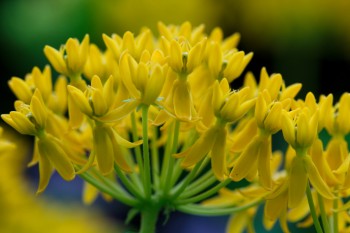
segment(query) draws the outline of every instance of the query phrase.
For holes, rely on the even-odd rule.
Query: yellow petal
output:
[[[214,109],[214,113],[219,113],[220,110],[223,104],[224,104],[225,98],[223,91],[221,88],[220,84],[219,84],[218,80],[216,80],[213,87],[212,104]],[[224,82],[226,82],[228,86],[227,80],[226,79],[222,79],[225,80],[227,81],[223,81]]]
[[[226,38],[225,39],[222,43],[222,49],[223,51],[230,50],[237,47],[237,45],[240,39],[240,35],[239,33],[235,33],[230,36]]]
[[[310,154],[312,158],[312,160],[315,165],[320,173],[321,177],[330,185],[335,185],[340,184],[340,180],[338,180],[331,170],[328,163],[327,162],[325,157],[323,151],[322,141],[318,138],[313,144],[311,148],[310,149]],[[347,170],[348,166],[346,169]]]
[[[237,134],[234,134],[233,141],[231,149],[232,152],[241,152],[257,133],[257,129],[258,129],[256,122],[257,121],[253,118],[251,118],[245,123],[244,127],[239,130],[236,131],[238,131]]]
[[[212,169],[214,174],[217,178],[217,179],[222,181],[227,178],[226,154],[226,140],[227,132],[225,128],[224,128],[217,131],[215,141],[212,147],[211,154],[211,159]]]
[[[257,162],[257,157],[260,145],[261,142],[258,140],[257,136],[252,139],[252,140],[247,146],[243,152],[240,155],[232,170],[230,174],[230,178],[235,181],[239,181],[246,177],[249,173],[251,169]]]
[[[119,62],[119,60],[121,52],[121,43],[118,43],[117,40],[113,39],[105,34],[103,34],[102,37],[105,44],[109,51],[111,51],[115,59]]]
[[[83,39],[80,45],[79,49],[80,71],[81,73],[83,69],[85,64],[88,57],[90,45],[90,39],[88,34],[86,34]]]
[[[103,97],[102,91],[98,90],[100,89],[96,89],[94,90],[93,90],[91,95],[92,99],[92,103],[94,115],[99,116],[100,116],[104,115],[107,111],[107,105]]]
[[[84,182],[83,189],[83,203],[87,205],[89,205],[93,203],[96,199],[98,195],[99,192],[98,191],[95,187],[90,184],[86,182]]]
[[[73,73],[77,73],[81,72],[80,64],[79,49],[79,43],[77,39],[69,38],[66,43],[67,62],[68,69]]]
[[[131,55],[136,56],[135,39],[133,33],[132,33],[129,31],[128,31],[124,33],[123,38],[123,45],[122,49],[124,50],[128,50],[128,53],[129,51]]]
[[[327,185],[321,177],[316,167],[309,156],[304,156],[303,158],[304,162],[309,178],[310,181],[312,185],[317,191],[319,193],[325,198],[329,199],[333,199],[335,197],[334,196]]]
[[[247,216],[246,212],[239,212],[235,214],[232,214],[227,224],[226,231],[224,232],[229,233],[240,233],[244,231],[248,222],[249,216]]]
[[[68,71],[67,72],[66,64],[63,58],[63,54],[58,51],[55,49],[49,46],[45,46],[44,48],[44,52],[47,58],[51,64],[57,72],[63,74],[63,75],[67,75]]]
[[[32,94],[33,94],[28,84],[22,79],[15,77],[13,77],[8,83],[8,84],[10,88],[17,98],[18,99],[23,101],[24,103],[29,104],[31,100]]]
[[[295,125],[292,119],[289,117],[287,112],[283,111],[282,112],[282,131],[284,139],[292,146],[294,147],[295,146],[295,142],[296,138],[295,137]]]
[[[12,111],[11,110],[10,115],[14,123],[16,124],[17,128],[15,126],[15,129],[20,129],[20,131],[19,132],[30,135],[34,135],[37,131],[35,128],[34,124],[28,119],[28,117],[21,113],[16,111]]]
[[[288,199],[288,204],[289,208],[293,208],[297,206],[302,200],[305,194],[306,190],[306,186],[308,185],[307,172],[304,164],[302,159],[298,157],[295,157],[292,162],[291,167],[289,180]]]
[[[157,27],[160,34],[162,36],[169,40],[172,38],[172,34],[166,25],[162,22],[158,22]]]
[[[113,145],[113,144],[105,128],[103,127],[95,127],[93,131],[93,143],[94,149],[96,156],[98,167],[102,174],[105,175],[110,174],[112,171],[114,166]]]
[[[273,105],[264,122],[264,128],[270,132],[272,135],[281,129],[281,124],[282,108],[282,104],[279,102],[277,102],[273,104]]]
[[[103,98],[105,101],[108,109],[109,108],[110,108],[113,102],[115,97],[114,88],[114,77],[111,75],[107,80],[104,85],[103,88]]]
[[[261,94],[259,94],[257,98],[257,101],[255,107],[255,116],[257,123],[260,126],[258,127],[264,128],[264,123],[268,110],[266,101],[263,95]]]
[[[206,154],[212,149],[214,142],[216,138],[216,134],[215,129],[211,128],[200,137],[190,148],[185,151],[175,155],[173,156],[177,157],[181,157],[186,156],[182,162],[181,165],[184,167],[191,167],[205,157]]]
[[[62,178],[68,181],[74,179],[75,175],[75,171],[73,165],[64,151],[57,143],[49,138],[43,138],[45,139],[40,139],[38,142],[38,148],[40,155],[46,157],[50,162],[54,168],[55,168]]]
[[[140,91],[138,90],[133,82],[133,76],[135,76],[134,71],[135,68],[133,64],[133,60],[129,54],[128,53],[124,53],[121,55],[120,62],[119,70],[120,72],[120,76],[123,77],[123,81],[125,86],[129,92],[131,96],[135,98],[139,98],[140,96]]]
[[[143,102],[149,105],[155,102],[157,98],[161,92],[164,85],[165,80],[165,76],[162,71],[160,66],[156,65],[153,70],[147,82],[147,84],[145,90],[143,100]]]
[[[220,47],[219,43],[215,43],[213,42],[209,44],[208,66],[212,74],[217,75],[218,75],[222,68],[222,51]],[[217,78],[216,76],[215,78]]]
[[[305,218],[309,213],[310,212],[307,198],[305,195],[302,201],[301,201],[299,205],[294,208],[289,210],[287,216],[289,221],[294,222],[300,221],[301,220]]]
[[[272,99],[273,100],[277,99],[280,92],[281,87],[283,82],[282,76],[279,74],[276,74],[272,75],[269,81],[268,87],[267,87],[269,92]]]
[[[300,90],[302,86],[302,84],[298,83],[294,83],[296,84],[293,84],[289,86],[285,89],[282,92],[280,98],[280,100],[284,100],[288,98],[289,98],[293,99],[298,93]]]
[[[44,127],[46,123],[47,115],[47,111],[45,106],[43,102],[42,102],[35,96],[33,96],[31,101],[30,106],[32,113],[37,123],[42,127]],[[39,90],[38,89],[35,91],[39,93]]]
[[[128,102],[115,109],[108,112],[104,115],[100,117],[94,117],[101,122],[110,123],[118,121],[123,118],[127,117],[130,113],[134,111],[139,104],[139,102],[137,101],[131,101],[129,102]]]
[[[187,81],[182,81],[176,80],[174,83],[173,97],[173,101],[175,114],[180,120],[189,121],[193,120],[192,119],[192,113],[191,111],[192,99],[190,91],[190,87]]]
[[[70,102],[74,102],[74,105],[70,107],[77,107],[80,111],[89,116],[92,114],[92,109],[87,99],[82,91],[75,87],[70,85],[68,85],[67,88],[70,95],[69,100],[70,98]]]
[[[85,172],[91,167],[92,167],[93,164],[95,160],[95,152],[93,151],[91,151],[89,156],[88,160],[81,169],[76,172],[76,174],[81,174]]]
[[[139,63],[137,67],[136,74],[134,77],[133,82],[134,80],[135,85],[140,92],[143,93],[145,92],[145,90],[147,83],[150,71],[149,70],[149,69],[145,63]]]
[[[229,81],[229,82],[233,81],[236,77],[237,72],[240,68],[240,66],[243,60],[244,56],[245,55],[243,51],[240,51],[233,54],[228,62],[227,66],[224,71],[224,77],[226,77]]]
[[[284,192],[275,198],[270,200],[266,200],[266,202],[264,208],[264,216],[270,221],[275,221],[281,214],[283,210],[287,209],[287,192]]]
[[[120,137],[115,131],[110,128],[106,128],[106,130],[110,139],[112,143],[113,149],[114,160],[121,169],[126,172],[132,172],[132,170],[129,164],[126,159],[120,144],[118,142],[116,137],[118,136]]]
[[[43,154],[39,156],[39,185],[36,194],[39,194],[43,192],[46,188],[50,180],[51,175],[53,171],[53,168],[45,154]]]
[[[124,147],[129,148],[133,148],[138,146],[142,144],[143,142],[143,140],[139,140],[135,142],[131,142],[127,140],[122,137],[114,130],[113,129],[113,134],[118,144]]]
[[[272,154],[271,141],[271,137],[266,138],[262,139],[261,143],[259,147],[258,158],[258,166],[259,180],[262,186],[267,189],[271,189],[272,188],[271,167],[270,162],[271,164]]]
[[[172,40],[170,45],[170,49],[169,66],[176,72],[181,72],[182,70],[183,65],[181,48],[179,43],[177,41],[173,40]]]
[[[84,106],[85,107],[84,105],[80,105],[76,103],[73,96],[69,96],[68,99],[68,109],[69,121],[69,125],[72,129],[76,129],[80,127],[84,119],[84,114],[82,113],[80,108]],[[85,112],[85,109],[84,110]]]
[[[206,41],[206,39],[204,39],[199,43],[198,43],[189,51],[186,68],[187,68],[187,72],[190,73],[197,67],[198,67],[202,60],[203,56],[202,49],[205,45]]]

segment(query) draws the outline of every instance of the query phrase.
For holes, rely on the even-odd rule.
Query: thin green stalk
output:
[[[263,203],[264,199],[259,199],[255,200],[250,203],[244,205],[233,207],[224,208],[216,207],[208,207],[195,204],[180,205],[176,207],[177,210],[185,213],[190,214],[202,216],[218,216],[227,215],[239,212],[244,211],[252,207],[257,206],[262,203]]]
[[[181,175],[183,171],[182,167],[181,166],[182,159],[178,159],[175,164],[173,170],[173,172],[171,182],[171,187],[173,187],[176,183]]]
[[[148,112],[149,106],[145,105],[141,106],[142,112],[142,125],[143,145],[143,151],[144,171],[143,175],[144,181],[144,187],[146,199],[149,199],[151,195],[151,169],[149,149],[148,134]]]
[[[165,179],[164,193],[168,193],[171,188],[171,181],[173,173],[175,159],[172,155],[176,153],[177,151],[180,127],[180,123],[179,121],[175,121],[175,124],[173,134],[173,142],[171,152],[169,156],[169,161],[168,159],[169,165],[168,163],[168,168]]]
[[[317,216],[316,210],[313,199],[310,187],[310,184],[307,184],[307,187],[306,192],[309,205],[311,215],[312,215],[313,220],[315,228],[317,232],[318,233],[323,233],[323,231]]]
[[[330,228],[327,217],[326,211],[325,209],[323,197],[318,193],[317,192],[318,201],[320,209],[322,222],[322,225],[325,233],[330,233]]]
[[[168,167],[171,154],[171,150],[172,150],[171,146],[173,139],[173,135],[172,133],[168,133],[165,148],[164,154],[161,167],[160,184],[160,186],[163,188],[165,186],[166,178],[166,174],[168,171],[169,167]],[[173,127],[170,127],[169,132],[171,132]]]
[[[193,197],[186,199],[179,200],[174,203],[178,204],[184,204],[195,203],[203,200],[215,194],[222,188],[228,185],[231,181],[232,180],[228,179],[218,184],[214,187],[203,193]]]
[[[217,181],[216,177],[209,173],[207,173],[202,177],[194,182],[188,186],[184,192],[179,196],[179,198],[184,199],[195,195],[201,192],[206,189],[212,185]],[[203,182],[198,182],[201,181]]]
[[[336,193],[336,197],[333,201],[333,209],[336,211],[333,211],[333,233],[337,233],[339,232],[338,225],[338,210],[337,212],[338,208],[338,193]]]
[[[107,194],[114,198],[114,199],[119,201],[129,206],[134,206],[138,205],[138,201],[125,193],[120,192],[115,189],[112,189],[105,184],[102,183],[86,172],[78,175],[88,183],[92,185],[102,192]]]
[[[152,172],[154,182],[154,186],[156,187],[156,190],[159,186],[160,181],[159,180],[159,158],[158,147],[157,143],[158,135],[157,127],[153,127],[154,134],[152,138],[151,150],[152,162]]]
[[[175,187],[174,187],[172,196],[171,198],[175,200],[186,188],[188,185],[192,180],[195,176],[197,172],[201,165],[201,163],[197,163],[193,169],[190,172],[183,180],[181,183],[180,183]],[[203,163],[203,160],[202,161]]]
[[[135,112],[132,112],[131,115],[132,134],[132,136],[133,141],[138,141],[139,139],[137,131],[137,126]],[[136,161],[138,165],[140,174],[143,174],[143,162],[141,152],[141,150],[139,146],[138,145],[135,149],[136,159]]]
[[[114,167],[115,172],[116,170],[117,175],[127,190],[138,199],[142,200],[143,198],[143,197],[138,188],[134,186],[136,185],[135,184],[131,182],[125,174],[121,171],[119,167],[115,164]]]

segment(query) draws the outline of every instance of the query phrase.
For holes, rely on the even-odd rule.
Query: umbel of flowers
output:
[[[350,222],[347,210],[350,205],[343,202],[348,196],[350,185],[350,161],[348,147],[345,137],[350,131],[350,93],[343,94],[338,103],[333,103],[333,95],[321,96],[318,101],[311,92],[303,100],[295,98],[301,88],[301,84],[286,85],[280,74],[268,74],[264,67],[257,79],[249,72],[245,74],[243,86],[238,89],[231,89],[230,84],[240,77],[254,54],[237,50],[239,33],[224,39],[222,30],[218,27],[206,35],[203,25],[193,28],[188,21],[179,26],[158,24],[157,36],[148,29],[144,29],[137,35],[127,31],[124,35],[102,35],[107,49],[101,49],[90,42],[88,34],[81,42],[71,38],[58,50],[47,45],[43,50],[50,64],[42,70],[36,67],[23,79],[14,76],[9,82],[9,86],[18,99],[15,103],[15,111],[2,115],[2,119],[20,133],[35,136],[33,159],[29,165],[38,164],[40,176],[38,193],[43,192],[49,183],[52,172],[57,171],[67,182],[78,176],[85,181],[83,201],[91,204],[100,193],[107,199],[115,199],[131,207],[128,219],[141,215],[140,233],[156,232],[157,217],[161,214],[168,215],[175,210],[198,215],[232,215],[226,232],[240,232],[247,228],[252,230],[254,216],[259,205],[264,205],[263,223],[266,229],[271,229],[278,219],[284,232],[289,232],[287,222],[297,222],[300,227],[314,225],[318,232],[348,232]],[[286,152],[272,151],[273,135],[281,131],[289,146]],[[318,136],[321,131],[327,131],[332,138],[328,144],[323,143]],[[227,188],[229,184],[245,180],[249,182],[241,188]],[[52,68],[60,74],[57,78],[52,76]]]

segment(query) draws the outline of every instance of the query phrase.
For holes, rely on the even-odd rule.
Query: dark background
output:
[[[309,90],[317,95],[333,93],[337,100],[342,93],[350,90],[350,19],[348,15],[350,3],[343,1],[259,1],[171,0],[167,1],[157,0],[121,0],[117,1],[67,0],[48,1],[44,0],[3,0],[0,4],[0,82],[1,113],[6,113],[12,110],[14,97],[7,87],[7,81],[13,76],[24,77],[35,65],[41,69],[48,63],[42,51],[47,44],[57,48],[70,37],[77,37],[80,41],[87,32],[90,36],[91,41],[103,49],[102,32],[110,35],[114,33],[123,34],[127,29],[137,34],[142,26],[147,26],[156,31],[156,22],[160,20],[167,24],[179,24],[188,19],[194,27],[204,22],[208,33],[216,26],[222,27],[226,36],[236,32],[241,32],[241,41],[238,47],[246,52],[254,51],[254,56],[246,71],[251,70],[257,78],[262,67],[266,67],[269,73],[281,73],[287,85],[297,82],[303,83],[303,88],[298,97],[303,98]],[[180,232],[184,233],[201,232],[209,233],[224,232],[227,217],[200,218],[174,213],[166,227],[160,227],[159,232]],[[81,183],[78,179],[68,184],[55,175],[44,195],[66,203],[80,201]],[[111,219],[125,219],[126,208],[117,203],[106,203],[100,200],[95,205],[100,206]],[[37,184],[37,166],[26,171],[29,181],[33,183],[33,190]],[[257,216],[257,231],[261,233],[261,216]],[[277,225],[274,232],[281,232]]]

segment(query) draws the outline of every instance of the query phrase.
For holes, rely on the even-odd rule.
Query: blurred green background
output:
[[[194,26],[204,23],[208,33],[216,26],[222,27],[226,36],[236,32],[242,33],[239,48],[247,52],[254,51],[254,57],[246,70],[251,70],[257,78],[262,67],[266,67],[269,73],[281,73],[287,84],[302,82],[304,87],[299,95],[302,99],[309,90],[317,95],[333,93],[337,99],[342,93],[350,90],[350,1],[287,1],[267,0],[263,1],[197,0],[104,0],[97,1],[88,0],[3,0],[0,4],[0,76],[1,114],[12,110],[14,97],[7,88],[7,81],[13,76],[24,77],[35,65],[42,69],[47,62],[42,49],[47,44],[57,48],[70,37],[77,37],[80,41],[87,32],[92,42],[104,49],[101,36],[103,32],[109,35],[113,33],[123,34],[127,29],[137,34],[144,25],[156,31],[156,23],[160,20],[167,24],[180,24],[188,19]],[[199,232],[199,229],[207,233],[224,231],[226,218],[194,218],[176,213],[169,224],[170,228],[164,228],[163,232],[171,232],[170,227],[176,225],[176,232]],[[56,188],[52,185],[48,193],[55,198],[62,188]],[[120,207],[122,213],[118,215],[122,219],[127,211]],[[63,191],[75,197],[80,196],[67,191]],[[262,227],[259,219],[257,225]],[[113,213],[119,210],[108,210]],[[281,231],[276,227],[275,232]]]

